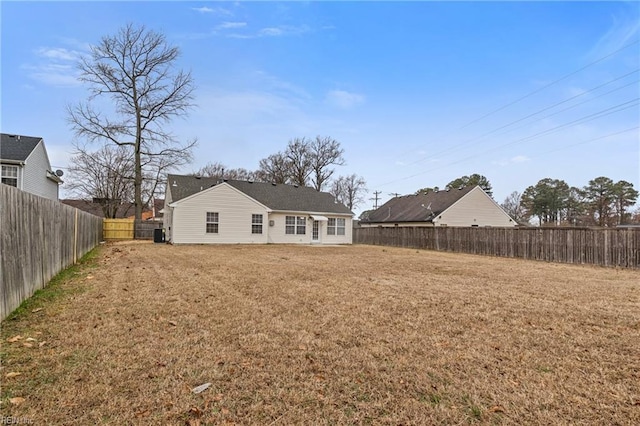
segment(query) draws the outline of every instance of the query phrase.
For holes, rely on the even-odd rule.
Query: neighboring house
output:
[[[58,174],[52,171],[43,138],[8,134],[2,133],[0,137],[0,148],[1,182],[18,188],[26,192],[57,201],[59,197],[59,186],[62,182]]]
[[[64,204],[66,204],[99,217],[105,217],[103,206],[105,202],[105,199],[94,198],[90,200],[76,199],[67,199],[59,200]],[[122,203],[118,202],[115,212],[115,218],[119,219],[126,218],[134,211],[134,204],[130,202],[124,202]]]
[[[92,200],[74,199],[67,199],[59,200],[63,203],[100,217],[105,217],[103,206],[106,200],[97,198],[93,198]],[[154,199],[152,203],[153,207],[151,208],[143,208],[142,216],[142,220],[151,221],[162,222],[162,215],[161,211],[164,205],[164,200],[160,199]],[[134,218],[135,207],[134,203],[128,202],[117,202],[117,208],[115,211],[115,218],[119,219],[126,218]]]
[[[164,226],[167,241],[174,243],[198,243],[202,244],[235,243],[352,244],[352,212],[328,193],[317,191],[313,188],[291,185],[188,176],[168,175],[164,212]]]
[[[517,223],[487,194],[478,186],[472,186],[458,189],[444,190],[402,196],[393,198],[371,213],[366,220],[361,220],[359,224],[363,227],[426,226],[478,227],[515,227]]]

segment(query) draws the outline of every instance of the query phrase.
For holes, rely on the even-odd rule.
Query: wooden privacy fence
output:
[[[122,240],[143,239],[153,239],[155,229],[162,229],[162,222],[146,221],[136,221],[133,219],[104,219],[104,227],[103,238],[106,240]]]
[[[153,221],[136,221],[135,226],[135,230],[134,235],[135,239],[154,239],[154,233],[156,229],[162,229],[164,223]]]
[[[537,260],[563,263],[586,264],[630,268],[640,268],[640,229],[626,228],[475,228],[450,227],[378,227],[374,228],[354,228],[353,239],[354,243],[416,248]]]
[[[99,243],[102,237],[102,219],[58,202],[27,193],[7,185],[0,184],[0,318],[4,319],[8,315],[37,290],[42,288],[59,272],[75,262]]]
[[[134,219],[104,219],[103,232],[103,238],[106,240],[130,240],[134,238]]]

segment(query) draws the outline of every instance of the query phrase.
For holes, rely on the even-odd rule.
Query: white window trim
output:
[[[208,234],[219,234],[219,213],[217,212],[206,212],[205,223],[205,233]],[[215,227],[211,227],[215,229],[214,231],[209,231],[209,225],[216,225]],[[210,218],[210,213],[212,216],[211,221]]]
[[[20,171],[18,165],[2,164],[0,168],[0,181],[7,179],[15,179],[16,183],[15,187],[20,189]],[[5,170],[14,170],[15,175],[9,174],[5,174]],[[14,185],[7,184],[7,185],[14,186]]]
[[[306,218],[303,216],[297,216],[289,215],[285,217],[285,235],[306,235]],[[293,218],[294,222],[293,224],[286,222],[289,218]],[[293,232],[287,232],[287,228],[290,228],[293,227]]]
[[[251,231],[252,235],[259,235],[263,234],[263,214],[252,214],[252,216]],[[254,227],[256,227],[259,226],[260,228],[260,232],[254,232]],[[255,220],[259,218],[259,223]]]

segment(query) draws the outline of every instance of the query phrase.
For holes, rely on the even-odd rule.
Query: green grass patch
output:
[[[64,285],[72,281],[79,276],[86,274],[89,270],[94,269],[98,266],[97,259],[100,249],[100,245],[85,254],[76,264],[63,270],[53,277],[45,287],[36,291],[31,297],[22,302],[20,306],[13,311],[3,322],[3,326],[9,325],[8,321],[19,321],[24,319],[35,310],[49,306],[52,302],[68,295],[77,294],[84,291],[84,287]]]

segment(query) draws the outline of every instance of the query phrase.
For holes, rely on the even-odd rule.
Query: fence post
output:
[[[74,255],[73,253],[74,264],[78,263],[77,262],[77,250],[78,230],[78,210],[76,207],[75,211],[74,226]]]

